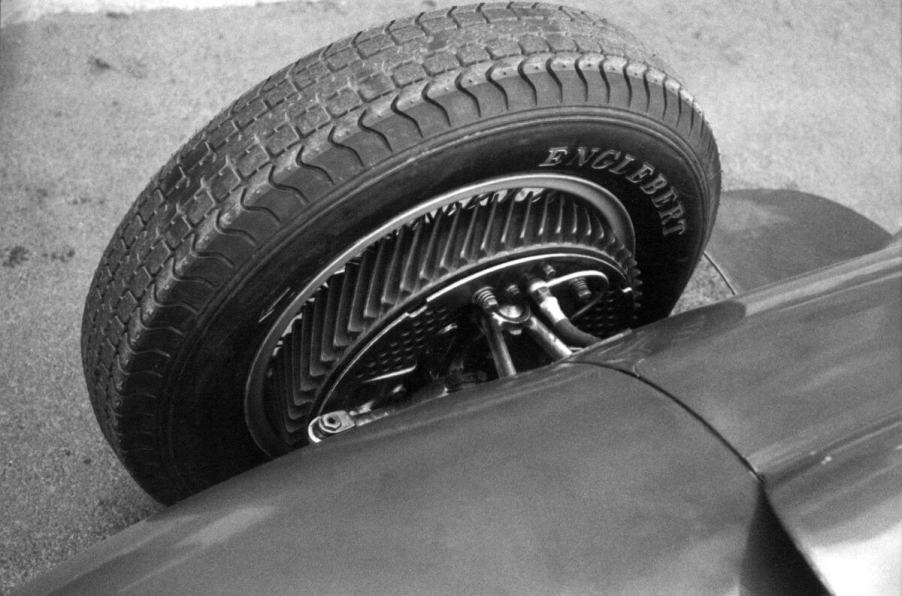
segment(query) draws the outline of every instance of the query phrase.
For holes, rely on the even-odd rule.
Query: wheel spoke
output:
[[[491,181],[438,199],[435,209],[404,216],[394,228],[381,231],[346,261],[336,261],[332,278],[323,278],[314,293],[303,293],[305,306],[294,316],[292,326],[279,334],[294,349],[259,353],[255,366],[270,368],[262,393],[250,392],[246,409],[248,424],[275,453],[313,441],[294,421],[289,428],[282,420],[299,420],[294,396],[304,390],[304,413],[311,421],[330,412],[347,411],[357,423],[361,405],[371,402],[378,411],[409,405],[426,394],[445,394],[498,377],[508,377],[572,354],[571,346],[583,346],[630,325],[636,309],[636,302],[623,300],[621,290],[639,283],[630,252],[613,231],[627,225],[596,206],[604,194],[574,194],[570,178],[525,176]],[[549,311],[557,299],[537,300],[532,313],[525,280],[543,278],[546,290],[559,286],[557,313]],[[275,374],[289,355],[298,359],[298,375],[287,378]],[[561,332],[559,320],[579,311],[579,330],[567,320],[568,336]],[[314,430],[323,437],[335,434],[321,417]],[[404,390],[396,394],[387,384],[372,381],[391,378]],[[444,337],[441,330],[462,327],[467,330]]]
[[[490,317],[487,317],[483,324],[483,330],[488,341],[493,360],[499,377],[506,377],[515,375],[517,371],[507,345],[503,330],[496,324],[492,322]]]

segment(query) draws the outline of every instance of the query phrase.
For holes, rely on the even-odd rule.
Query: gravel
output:
[[[249,86],[296,57],[358,29],[406,13],[449,5],[445,2],[388,0],[372,5],[341,1],[304,2],[188,12],[165,10],[130,14],[58,15],[3,28],[0,41],[0,443],[0,591],[6,591],[108,535],[160,509],[131,482],[103,440],[92,414],[80,370],[79,331],[82,304],[93,270],[114,227],[150,176],[188,136]],[[772,3],[651,1],[607,4],[575,0],[570,4],[603,12],[656,47],[699,98],[720,142],[727,188],[787,188],[828,196],[864,214],[892,232],[902,225],[900,135],[900,8],[898,1],[869,2],[867,9],[840,2],[776,0]],[[715,290],[699,282],[701,295]]]

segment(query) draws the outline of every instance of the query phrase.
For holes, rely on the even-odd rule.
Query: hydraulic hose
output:
[[[563,312],[557,299],[545,283],[539,280],[535,280],[529,283],[529,292],[535,301],[539,309],[548,320],[555,331],[569,346],[586,347],[601,341],[601,338],[585,332],[576,327]]]
[[[585,332],[576,327],[567,317],[551,323],[555,331],[564,341],[568,345],[580,347],[587,347],[601,341],[601,338]]]

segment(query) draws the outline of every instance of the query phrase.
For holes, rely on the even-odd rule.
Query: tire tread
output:
[[[676,80],[664,74],[665,66],[629,34],[591,13],[542,3],[511,2],[441,9],[369,29],[334,43],[283,68],[237,99],[190,139],[147,185],[116,231],[92,280],[83,317],[82,350],[84,369],[92,404],[106,438],[141,485],[161,501],[175,500],[211,481],[172,475],[165,419],[166,379],[223,295],[275,238],[337,186],[370,167],[434,135],[519,108],[602,101],[608,107],[649,114],[695,142],[706,159],[716,161],[717,147],[694,101]],[[155,418],[156,432],[135,432]]]

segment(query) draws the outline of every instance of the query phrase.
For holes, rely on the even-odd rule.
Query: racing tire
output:
[[[336,42],[278,71],[239,98],[185,144],[147,185],[114,234],[91,283],[83,318],[82,357],[90,398],[104,435],[140,486],[161,502],[171,503],[297,446],[259,439],[247,409],[255,369],[313,293],[332,275],[347,274],[349,259],[419,218],[435,219],[424,208],[445,209],[468,193],[482,203],[506,181],[520,189],[535,186],[582,198],[600,197],[615,211],[606,242],[586,247],[564,238],[574,252],[597,253],[630,284],[641,274],[642,299],[627,324],[639,325],[667,316],[699,259],[715,216],[720,189],[720,167],[715,140],[696,103],[658,58],[629,34],[596,15],[563,7],[515,3],[467,6],[400,19]],[[492,264],[519,256],[528,243],[496,252]],[[522,229],[538,224],[523,214]],[[592,217],[606,221],[604,207]]]

